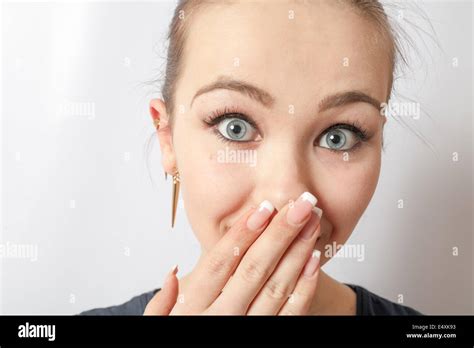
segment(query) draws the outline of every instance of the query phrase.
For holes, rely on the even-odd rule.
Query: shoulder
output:
[[[79,315],[143,315],[145,308],[148,303],[152,298],[160,289],[157,289],[141,294],[132,298],[128,301],[121,304],[108,307],[98,308],[93,309],[89,310],[79,313]]]
[[[424,315],[416,310],[410,307],[395,303],[372,292],[361,286],[346,283],[346,285],[353,289],[355,291],[357,299],[357,315]]]

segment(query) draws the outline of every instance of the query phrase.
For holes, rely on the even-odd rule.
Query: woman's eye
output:
[[[349,150],[356,145],[360,141],[356,134],[352,131],[347,129],[339,128],[334,129],[330,130],[322,135],[319,144],[320,147],[327,148],[334,150]]]
[[[229,118],[223,120],[218,124],[217,128],[220,134],[227,139],[240,142],[250,141],[254,140],[257,132],[253,126],[248,123],[248,122],[238,118]]]

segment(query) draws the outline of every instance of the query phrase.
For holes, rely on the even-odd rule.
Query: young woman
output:
[[[202,254],[194,270],[178,279],[176,266],[172,269],[161,288],[138,296],[122,305],[88,311],[82,314],[150,314],[327,315],[421,314],[416,310],[388,301],[359,286],[341,283],[320,269],[332,257],[325,252],[325,245],[345,244],[370,201],[376,188],[380,170],[383,130],[386,119],[380,108],[390,97],[397,53],[396,41],[383,7],[378,1],[361,0],[331,1],[223,1],[185,0],[179,2],[170,26],[168,60],[161,98],[150,101],[150,112],[157,129],[165,172],[172,175],[176,191],[180,188],[188,219],[201,246]]]

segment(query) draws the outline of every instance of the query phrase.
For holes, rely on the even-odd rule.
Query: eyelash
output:
[[[241,112],[235,107],[227,107],[227,106],[222,109],[217,109],[212,112],[205,118],[204,123],[213,128],[214,133],[218,136],[219,139],[226,143],[238,143],[240,142],[233,141],[225,137],[217,130],[216,126],[225,119],[237,118],[247,122],[261,133],[258,124],[248,116]],[[344,151],[345,152],[350,152],[356,150],[363,142],[367,142],[371,137],[368,130],[356,120],[351,120],[353,121],[342,122],[332,125],[324,130],[322,134],[327,133],[335,129],[344,129],[352,131],[358,138],[359,142],[350,149]],[[336,153],[344,152],[343,151],[330,148],[325,148]],[[246,143],[245,141],[240,143]]]
[[[204,122],[210,126],[214,126],[220,123],[222,120],[230,118],[237,118],[243,120],[247,122],[255,128],[258,129],[258,124],[249,117],[243,113],[239,111],[239,109],[235,107],[227,107],[227,106],[222,109],[218,109],[210,113],[204,121]]]
[[[368,130],[357,121],[353,120],[345,122],[341,123],[338,123],[331,126],[321,133],[324,134],[329,132],[334,129],[344,129],[352,131],[356,136],[359,140],[351,149],[343,150],[344,151],[331,148],[325,148],[335,153],[348,152],[352,152],[358,149],[363,143],[368,141],[371,137]],[[319,136],[318,139],[319,141]]]
[[[217,109],[209,114],[204,121],[204,123],[213,128],[214,133],[218,136],[219,139],[225,143],[237,143],[238,145],[242,145],[246,143],[250,143],[250,141],[244,142],[233,141],[223,136],[218,130],[216,126],[225,119],[229,119],[236,118],[247,122],[253,127],[261,134],[260,128],[256,122],[238,109],[237,107],[227,107],[227,106],[222,109]]]

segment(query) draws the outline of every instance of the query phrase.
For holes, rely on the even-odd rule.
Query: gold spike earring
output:
[[[153,119],[153,122],[156,129],[158,132],[160,125],[160,119]],[[165,180],[167,180],[167,173],[166,171],[164,172]]]
[[[155,125],[156,130],[159,130],[160,124],[160,119],[153,119],[154,127]]]
[[[180,178],[179,171],[175,170],[177,171],[173,174],[173,185],[172,206],[172,219],[171,224],[172,228],[174,227],[175,219],[179,197],[180,183]]]
[[[172,218],[171,225],[173,229],[174,227],[175,220],[176,214],[178,201],[179,199],[180,181],[179,170],[178,172],[177,169],[173,175],[173,185],[172,206]],[[160,119],[154,119],[153,122],[156,129],[158,132],[160,125]],[[167,173],[165,170],[164,174],[165,176],[165,180],[167,180]]]

